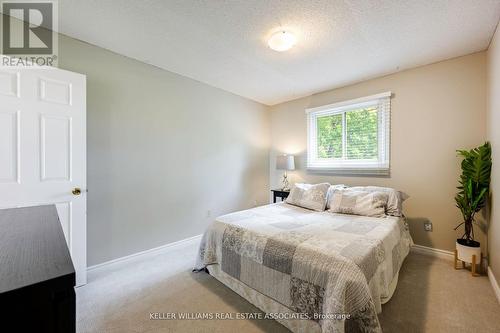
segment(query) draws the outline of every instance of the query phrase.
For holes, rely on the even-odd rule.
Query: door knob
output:
[[[81,193],[81,189],[79,188],[75,188],[72,190],[72,194],[75,195],[80,195]]]

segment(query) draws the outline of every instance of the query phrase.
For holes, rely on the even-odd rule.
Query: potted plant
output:
[[[463,157],[461,164],[462,173],[461,173],[458,187],[459,191],[455,197],[456,205],[460,210],[464,221],[458,225],[454,230],[456,230],[463,225],[464,227],[464,233],[461,238],[457,239],[456,244],[455,261],[458,260],[472,264],[472,272],[475,273],[475,264],[480,262],[481,254],[480,243],[474,239],[474,234],[475,214],[481,210],[485,205],[489,196],[489,192],[491,168],[492,163],[491,158],[491,147],[489,141],[484,144],[469,151],[465,150],[458,150],[458,155]]]

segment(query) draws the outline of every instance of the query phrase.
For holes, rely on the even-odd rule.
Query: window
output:
[[[385,175],[389,174],[390,126],[390,92],[380,94],[306,110],[308,121],[308,135],[307,168],[311,170],[324,171],[343,174],[380,174]]]

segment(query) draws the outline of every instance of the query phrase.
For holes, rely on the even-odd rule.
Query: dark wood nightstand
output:
[[[283,190],[277,189],[275,190],[271,190],[272,193],[273,191],[273,202],[276,203],[276,200],[278,197],[282,199],[283,202],[288,196],[290,192],[289,190],[285,191]]]

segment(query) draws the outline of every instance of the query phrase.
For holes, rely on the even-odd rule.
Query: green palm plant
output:
[[[460,191],[455,195],[456,206],[460,209],[464,222],[460,223],[455,229],[456,231],[460,226],[464,225],[464,233],[461,237],[467,246],[472,246],[478,242],[474,242],[474,232],[473,225],[475,222],[475,214],[481,210],[486,204],[489,193],[490,179],[492,162],[491,157],[491,147],[489,141],[484,144],[469,151],[465,150],[457,150],[458,155],[464,157],[461,163],[462,173],[460,176],[458,189]]]

